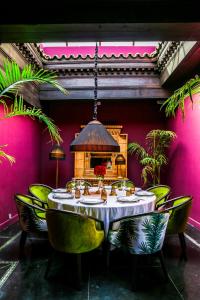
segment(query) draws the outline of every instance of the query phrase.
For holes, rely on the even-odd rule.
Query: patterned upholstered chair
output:
[[[153,186],[147,189],[147,191],[149,191],[153,192],[156,196],[156,208],[157,206],[157,205],[161,204],[167,200],[171,191],[171,188],[169,186],[165,185],[157,185]]]
[[[137,260],[139,256],[146,255],[151,255],[155,254],[159,257],[165,276],[168,280],[168,274],[165,265],[162,252],[162,248],[169,217],[169,213],[154,212],[137,216],[120,218],[110,223],[110,229],[108,235],[108,240],[110,245],[127,250],[132,256],[133,263],[132,274],[132,286],[133,290],[136,289],[136,276]],[[112,230],[114,223],[120,221],[118,229]],[[108,246],[107,258],[109,263],[109,257],[110,250]]]
[[[166,233],[167,235],[178,234],[182,251],[181,256],[184,260],[187,260],[186,248],[186,244],[184,234],[186,227],[192,203],[192,197],[190,196],[182,196],[166,201],[163,206],[163,204],[158,205],[158,209],[162,209],[170,213],[169,223],[168,224]]]
[[[15,195],[15,200],[19,218],[19,223],[22,231],[20,241],[20,250],[21,254],[24,248],[28,233],[29,234],[33,234],[45,236],[47,237],[47,226],[45,218],[46,218],[46,212],[44,209],[37,205],[38,201],[39,200],[35,198],[28,195],[18,194]]]
[[[77,260],[78,269],[78,273],[77,288],[81,290],[81,254],[83,253],[92,251],[100,246],[104,239],[104,229],[97,229],[96,223],[99,222],[104,226],[102,222],[95,219],[95,218],[66,211],[62,211],[54,209],[47,209],[46,216],[48,228],[48,232],[49,238],[50,243],[55,250],[65,253],[71,253],[76,254]],[[46,279],[51,265],[52,259],[49,259],[45,275]]]
[[[49,186],[42,184],[31,184],[29,187],[29,193],[33,196],[39,199],[42,203],[42,207],[44,208],[48,208],[48,194],[52,192],[52,188]]]

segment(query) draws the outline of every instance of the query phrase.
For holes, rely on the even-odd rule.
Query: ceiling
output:
[[[66,40],[71,41],[93,41],[91,40],[118,41],[128,40],[141,41],[155,40],[163,41],[196,40],[200,40],[200,17],[199,10],[196,9],[197,1],[193,0],[188,1],[184,0],[179,1],[165,0],[102,0],[97,2],[89,0],[81,1],[61,1],[57,3],[51,4],[42,1],[37,5],[37,1],[30,5],[26,14],[17,1],[12,4],[12,10],[16,13],[12,16],[8,13],[1,13],[0,38],[0,42],[49,42]],[[4,11],[10,11],[10,1],[4,1]]]

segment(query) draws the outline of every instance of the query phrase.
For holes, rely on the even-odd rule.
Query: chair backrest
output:
[[[184,232],[186,228],[187,222],[192,204],[192,197],[190,196],[181,196],[170,200],[165,203],[165,205],[170,207],[164,209],[165,212],[169,212],[170,213],[169,224],[168,222],[167,232],[168,234],[179,233]]]
[[[86,216],[67,211],[62,211],[54,209],[48,209],[46,214],[47,224],[48,228],[49,240],[53,248],[57,250],[62,252],[73,253],[82,253],[90,251],[96,248],[100,245],[103,240],[104,236],[104,230],[97,230],[96,225],[96,221]]]
[[[39,199],[45,203],[49,202],[48,201],[48,194],[52,192],[52,188],[49,186],[41,184],[31,184],[29,187],[29,193],[35,197]]]
[[[116,246],[121,247],[128,249],[130,253],[135,254],[152,254],[157,252],[161,250],[162,248],[169,217],[169,213],[154,212],[152,213],[145,214],[138,216],[121,218],[120,223],[118,230],[109,232],[109,238],[110,242]],[[113,222],[119,221],[119,219]]]
[[[167,199],[170,193],[171,189],[169,186],[165,185],[157,185],[153,186],[147,189],[147,191],[149,191],[153,192],[156,196],[156,204],[159,203],[159,204],[165,202]]]
[[[47,231],[47,228],[45,218],[45,210],[33,204],[35,199],[35,198],[32,197],[27,195],[19,194],[15,194],[15,200],[19,218],[19,222],[21,227],[23,231],[30,232],[36,232]]]

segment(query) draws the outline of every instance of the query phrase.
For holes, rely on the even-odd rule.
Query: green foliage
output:
[[[51,140],[59,144],[62,140],[57,127],[52,120],[45,115],[40,108],[28,107],[24,104],[22,95],[17,96],[21,91],[22,87],[27,83],[33,82],[39,84],[49,84],[60,90],[63,94],[68,95],[68,91],[59,84],[56,79],[56,73],[50,70],[40,69],[36,71],[32,65],[27,65],[21,70],[19,66],[16,62],[6,60],[3,65],[3,70],[0,69],[0,103],[4,105],[5,117],[8,118],[21,115],[30,117],[34,119],[36,118],[44,123],[49,131]],[[6,153],[1,149],[4,146],[0,146],[0,157],[7,158],[10,162],[14,162],[14,158]],[[12,100],[14,95],[14,102],[9,109],[6,102],[8,98]]]
[[[141,243],[139,246],[141,253],[147,254],[150,253],[154,253],[160,250],[159,248],[160,246],[160,241],[162,236],[163,230],[164,230],[166,225],[165,221],[163,221],[163,215],[161,214],[155,214],[149,219],[146,218],[144,222],[142,224],[143,229],[141,230],[144,232],[145,236],[145,241],[141,242]]]
[[[6,60],[3,65],[3,70],[4,71],[0,70],[0,96],[9,96],[10,94],[11,93],[16,95],[19,91],[24,85],[25,83],[30,82],[34,82],[40,84],[46,83],[51,85],[55,87],[60,90],[63,94],[68,95],[68,94],[67,90],[62,87],[56,80],[56,73],[50,70],[46,70],[42,69],[38,70],[35,70],[33,66],[29,64],[30,65],[25,65],[25,66],[21,71],[19,65],[15,62]]]
[[[5,118],[8,118],[16,116],[28,116],[34,119],[36,118],[44,123],[47,127],[48,128],[51,139],[51,140],[55,140],[58,143],[62,142],[62,140],[57,128],[51,119],[44,114],[41,109],[34,107],[28,107],[24,104],[23,99],[21,96],[19,98],[15,98],[14,103],[9,107],[11,108],[6,107],[5,112]]]
[[[165,113],[167,117],[173,116],[174,118],[177,108],[179,108],[181,109],[183,118],[185,117],[185,99],[189,96],[192,103],[193,105],[193,95],[200,92],[200,80],[199,76],[195,76],[197,77],[191,79],[185,83],[182,87],[176,90],[171,97],[170,97],[162,104],[161,108],[162,110],[165,106]]]
[[[124,220],[120,222],[120,226],[117,232],[112,232],[111,240],[111,244],[112,243],[118,247],[127,248],[128,248],[132,249],[132,245],[134,240],[137,239],[138,235],[137,226],[135,223],[135,220],[130,218],[131,219]]]
[[[12,156],[5,153],[2,148],[6,147],[8,145],[0,145],[0,158],[2,158],[7,159],[11,164],[15,162],[15,158]],[[0,163],[2,163],[2,160],[0,159]]]
[[[129,143],[128,148],[128,153],[135,154],[143,168],[142,169],[141,176],[145,185],[151,185],[160,184],[160,173],[161,167],[167,164],[167,158],[165,153],[166,149],[170,146],[171,142],[176,138],[176,134],[172,131],[165,130],[161,130],[157,129],[158,130],[153,130],[148,133],[146,137],[146,145],[147,151],[142,146],[137,143],[133,142]]]

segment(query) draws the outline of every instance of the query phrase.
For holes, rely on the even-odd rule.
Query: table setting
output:
[[[145,191],[138,187],[135,188],[134,193],[130,194],[130,189],[123,188],[115,189],[115,193],[113,196],[112,191],[113,191],[112,186],[105,186],[101,188],[100,194],[98,191],[98,187],[88,187],[89,194],[84,195],[86,189],[78,189],[79,193],[77,195],[77,187],[72,188],[71,192],[69,193],[66,188],[54,189],[48,196],[48,203],[50,208],[55,208],[61,210],[66,210],[87,215],[92,216],[104,222],[104,228],[106,235],[109,228],[109,224],[111,220],[117,219],[123,216],[127,216],[136,215],[144,213],[153,211],[155,207],[156,196],[151,192]],[[102,197],[103,190],[105,194],[105,197]]]

